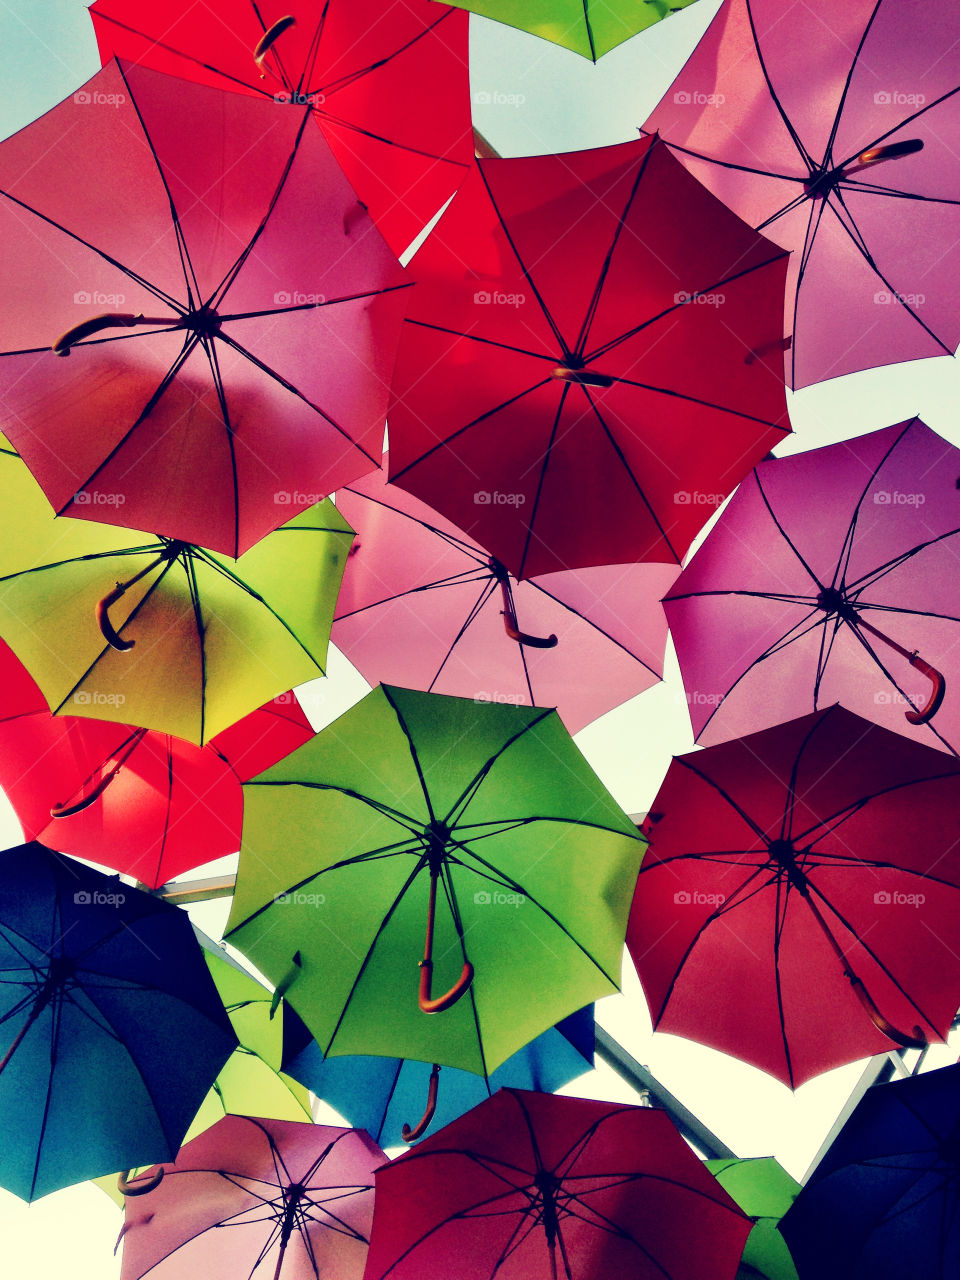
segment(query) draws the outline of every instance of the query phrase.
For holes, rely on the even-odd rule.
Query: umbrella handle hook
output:
[[[913,1028],[914,1034],[910,1035],[901,1031],[886,1019],[877,1007],[862,981],[855,975],[849,972],[847,976],[867,1014],[880,1032],[902,1047],[922,1049],[929,1043],[923,1031],[918,1025]]]
[[[135,641],[125,640],[116,632],[109,618],[109,608],[124,595],[128,584],[118,583],[114,589],[99,601],[96,607],[96,620],[101,633],[110,646],[119,651],[124,652],[128,651],[134,647]]]
[[[436,905],[437,881],[439,874],[439,867],[431,867],[430,888],[423,960],[419,962],[420,974],[418,1001],[421,1011],[428,1014],[439,1013],[451,1007],[465,994],[472,982],[474,975],[474,968],[470,961],[465,959],[459,979],[446,993],[435,998],[431,995],[433,962],[432,955]]]
[[[55,805],[50,808],[50,816],[55,819],[67,818],[88,808],[101,796],[120,770],[124,763],[143,739],[147,730],[137,729],[117,753],[114,766],[104,773],[89,793],[72,804]]]
[[[264,60],[278,37],[291,27],[296,24],[296,18],[289,14],[280,18],[267,29],[253,51],[254,62],[261,70],[261,79],[266,77],[262,67]]]
[[[501,612],[504,622],[504,628],[508,637],[520,644],[538,648],[554,648],[558,643],[558,637],[554,634],[544,637],[537,637],[520,630],[511,596],[507,569],[492,556],[489,563],[499,582],[502,596],[503,608]]]
[[[425,1132],[435,1115],[437,1101],[440,1066],[435,1063],[432,1069],[429,1082],[426,1108],[419,1122],[412,1129],[409,1125],[404,1124],[401,1131],[404,1142],[410,1144],[417,1140]]]
[[[859,616],[856,622],[856,626],[865,630],[888,646],[904,658],[930,681],[932,686],[931,694],[925,706],[918,707],[904,713],[907,721],[915,726],[928,723],[938,711],[943,701],[946,690],[946,680],[941,672],[923,659],[917,651],[910,652]]]
[[[72,346],[83,339],[108,328],[122,327],[129,328],[142,324],[165,326],[177,326],[179,322],[170,317],[146,317],[142,314],[124,313],[103,313],[81,322],[63,333],[52,345],[52,350],[58,357],[70,356]]]
[[[155,1173],[148,1178],[131,1179],[132,1170],[127,1172],[121,1172],[117,1179],[117,1188],[124,1197],[133,1197],[145,1195],[156,1188],[164,1178],[164,1170],[161,1165]]]

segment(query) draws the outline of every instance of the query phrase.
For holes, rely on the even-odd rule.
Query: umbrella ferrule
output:
[[[554,378],[578,385],[606,388],[612,386],[616,380],[614,377],[580,367],[567,364],[555,367],[550,375]]]

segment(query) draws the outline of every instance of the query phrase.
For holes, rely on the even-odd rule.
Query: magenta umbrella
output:
[[[420,500],[385,481],[385,472],[373,473],[338,493],[337,506],[358,534],[348,560],[331,638],[367,679],[484,701],[555,706],[571,734],[661,678],[667,623],[660,601],[679,573],[676,565],[632,564],[551,573],[520,583],[477,542]]]
[[[882,364],[954,352],[960,336],[960,169],[955,141],[960,130],[960,7],[952,0],[816,0],[785,8],[781,0],[728,0],[644,128],[659,133],[698,178],[749,223],[792,252],[786,331],[793,339],[788,366],[794,388]]]
[[[741,736],[839,702],[868,720],[954,754],[960,746],[960,578],[956,572],[960,547],[960,452],[916,419],[790,458],[763,462],[743,483],[664,601],[683,676],[695,735],[705,745]]]
[[[160,1280],[201,1277],[205,1280],[362,1280],[372,1222],[374,1171],[387,1157],[364,1131],[229,1115],[182,1147],[175,1162],[154,1167],[134,1183],[120,1182],[127,1197],[121,1280],[138,1280],[147,1274]]]

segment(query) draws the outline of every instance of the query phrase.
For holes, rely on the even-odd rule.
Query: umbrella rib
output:
[[[379,598],[335,616],[334,622],[341,622],[387,605],[425,592],[480,582],[488,582],[491,577],[490,571],[482,575],[482,570],[479,566],[437,580],[423,583]],[[472,576],[480,572],[482,577]]]
[[[546,361],[552,364],[556,364],[557,356],[525,349],[474,334],[464,332],[426,321],[414,319],[407,317],[403,323],[443,333],[466,340],[524,355],[534,359]]]
[[[286,69],[279,47],[270,49],[280,74],[278,78],[288,88],[292,87],[293,77]],[[250,0],[250,6],[261,28],[262,34],[266,34],[269,24],[265,21],[255,0]],[[324,15],[328,5],[328,0],[324,5]],[[302,85],[302,73],[298,85]],[[265,77],[261,73],[261,78]]]
[[[960,200],[952,198],[924,195],[914,192],[909,192],[883,186],[879,184],[850,179],[838,184],[844,191],[870,195],[877,195],[889,198],[928,203],[934,203],[951,206],[960,204]]]
[[[675,757],[675,763],[688,770],[698,777],[720,797],[749,828],[757,838],[765,842],[767,838],[765,830],[746,812],[729,791],[695,764],[689,756]]]
[[[860,592],[868,586],[875,585],[879,579],[900,566],[914,556],[960,533],[960,528],[955,528],[919,544],[902,553],[883,564],[870,570],[858,579],[846,584],[848,592],[855,591]],[[897,612],[916,613],[927,617],[927,611],[897,608]],[[872,608],[893,608],[893,606],[867,605]],[[951,615],[934,615],[929,616],[943,616],[949,619]]]
[[[593,31],[589,16],[588,5],[589,0],[582,0],[583,15],[586,32],[589,43],[590,53],[590,58],[595,65],[597,61],[596,50]]]
[[[798,324],[801,286],[810,259],[812,255],[817,234],[822,223],[826,200],[811,202],[798,269],[793,298],[792,312],[793,326],[792,330],[793,338],[790,351],[791,386],[796,380],[796,365]]]
[[[474,561],[478,568],[488,569],[487,557],[483,549],[460,532],[461,536],[431,524],[423,518],[392,504],[381,498],[364,493],[348,485],[344,490],[353,497],[400,517],[432,533]]]
[[[881,659],[871,643],[864,636],[859,628],[854,624],[848,624],[852,633],[860,643],[896,690],[911,707],[916,707],[915,701],[902,687]],[[930,721],[925,725],[953,755],[957,757],[957,751]]]
[[[745,5],[758,64],[762,74],[772,101],[789,135],[801,157],[811,171],[815,168],[811,158],[792,123],[788,117],[773,86],[761,49],[752,11],[751,0],[745,0]]]
[[[814,735],[830,718],[834,708],[830,707],[826,712],[809,727],[796,749],[786,789],[783,815],[781,820],[780,835],[781,840],[789,841],[793,839],[793,814],[798,798],[797,791],[798,776],[802,758]]]
[[[754,477],[758,492],[775,528],[798,562],[808,575],[818,592],[822,590],[824,585],[819,579],[813,568],[802,554],[799,548],[789,534],[785,525],[781,523],[774,511],[772,503],[764,488],[762,479],[755,468]]]
[[[153,873],[153,880],[158,884],[162,884],[161,871],[166,850],[172,814],[174,779],[173,756],[172,744],[170,735],[164,735],[167,767],[166,772],[166,792],[165,813],[160,844]]]
[[[184,556],[184,568],[194,614],[194,618],[199,646],[200,668],[200,737],[203,742],[206,733],[207,681],[206,629],[203,617],[199,588],[196,577],[195,563],[187,552]]]
[[[545,596],[558,606],[571,613],[658,678],[662,678],[662,672],[648,662],[624,643],[611,634],[607,629],[591,619],[588,615],[560,598],[537,581],[528,579],[527,586]]]
[[[526,531],[520,559],[518,578],[523,574],[529,552],[544,486],[565,405],[570,389],[571,384],[564,382],[551,429],[550,436],[543,453],[530,515],[526,522]]]
[[[30,1189],[29,1200],[33,1200],[39,1175],[43,1147],[52,1099],[53,1083],[57,1065],[57,1051],[59,1034],[62,1017],[62,1001],[57,994],[52,1002],[50,1025],[50,1069],[46,1084],[43,1112],[39,1130]]]
[[[867,805],[870,801],[887,796],[910,787],[937,781],[958,780],[958,773],[955,769],[945,769],[940,773],[929,773],[917,778],[909,778],[892,782],[864,795],[819,820],[794,838],[798,841],[806,841],[816,831],[821,828],[827,828],[835,822],[844,822]],[[819,835],[813,840],[819,840]]]
[[[838,614],[832,621],[832,631],[828,642],[827,634],[830,623],[829,617],[825,618],[820,638],[813,689],[813,705],[816,709],[819,705],[820,690],[827,666],[832,655],[836,640],[842,629],[842,621]]]
[[[919,106],[918,110],[912,112],[875,139],[866,149],[871,149],[881,144],[894,133],[898,131],[960,92],[960,85],[947,91],[932,101]],[[841,168],[855,160],[862,152],[862,148],[847,158],[840,167]]]
[[[327,83],[321,83],[318,89],[311,92],[321,92],[325,95],[331,94],[350,86],[363,77],[385,66],[414,46],[420,41],[433,34],[440,24],[451,16],[452,10],[447,10],[431,21],[429,26],[423,28],[397,49],[376,61]],[[321,25],[325,21],[328,6],[325,5]],[[314,43],[319,48],[319,31]]]
[[[202,342],[203,349],[208,361],[212,379],[220,407],[224,430],[230,457],[233,497],[233,524],[234,528],[233,547],[233,559],[239,558],[239,535],[240,503],[238,471],[233,427],[227,402],[226,391],[221,374],[215,340],[204,338]]]
[[[377,1128],[377,1132],[373,1136],[378,1145],[383,1145],[382,1141],[388,1115],[399,1084],[401,1073],[405,1064],[405,1059],[399,1057],[396,1061],[396,1068],[384,1101],[382,1113]]]
[[[851,83],[865,44],[881,6],[883,0],[876,0],[873,10],[864,27],[849,67],[843,86],[825,150],[823,163],[824,167],[830,162],[833,146],[839,127]]]
[[[540,709],[540,714],[528,721],[508,737],[503,742],[481,767],[464,788],[460,795],[453,803],[444,819],[447,826],[451,828],[459,826],[468,805],[498,759],[518,741],[542,722],[553,710],[549,709]]]
[[[393,711],[398,724],[406,739],[411,758],[414,765],[431,824],[436,820],[436,816],[414,741],[412,732],[388,687],[381,686],[385,697]]]
[[[754,167],[725,160],[688,148],[664,138],[664,143],[673,151],[677,151],[696,159],[724,168],[789,182],[804,184],[809,180],[809,175],[798,176]],[[641,129],[642,134],[647,137],[656,136]]]
[[[460,627],[456,635],[449,645],[427,688],[427,692],[432,692],[435,684],[440,677],[445,666],[452,656],[457,645],[463,637],[470,626],[476,619],[497,588],[497,581],[492,576],[485,580],[479,596],[469,610],[466,618]]]
[[[785,1065],[791,1090],[795,1088],[794,1081],[794,1070],[790,1045],[787,1037],[785,1012],[780,965],[780,954],[782,937],[786,922],[787,910],[789,906],[791,886],[783,877],[778,875],[776,881],[776,894],[774,915],[773,959],[774,977],[777,1005],[777,1013]]]
[[[372,854],[411,852],[422,839],[422,827],[398,810],[394,810],[382,802],[349,788],[336,785],[295,779],[291,780],[275,780],[253,781],[243,784],[247,787],[273,787],[300,786],[310,789],[335,792],[365,804],[381,815],[393,821],[414,837],[413,841],[405,840],[354,856],[331,865],[327,871],[369,859]],[[308,879],[321,873],[314,872]]]
[[[346,129],[361,136],[401,150],[409,154],[416,155],[441,163],[445,163],[466,171],[470,168],[466,163],[390,139],[343,117],[336,116],[324,108],[312,108],[322,120]]]
[[[941,613],[933,610],[916,609],[903,606],[864,602],[857,600],[857,609],[861,612],[868,610],[881,613],[892,613],[905,616],[930,618],[953,622],[960,622],[960,616]]]
[[[248,319],[270,317],[299,312],[320,310],[332,306],[360,301],[413,287],[413,282],[404,282],[373,289],[368,289],[355,294],[343,295],[333,298],[326,298],[322,301],[283,305],[252,311],[220,315],[221,324]]]
[[[660,386],[623,377],[616,377],[615,382],[619,385],[625,385],[675,398],[716,410],[781,431],[788,430],[776,422],[720,403],[707,400],[697,396],[670,388]]]

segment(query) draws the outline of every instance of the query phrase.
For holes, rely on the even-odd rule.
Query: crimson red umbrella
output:
[[[644,128],[660,134],[694,174],[736,212],[793,253],[787,293],[790,383],[796,387],[882,364],[954,352],[960,337],[960,313],[955,302],[960,281],[960,171],[954,140],[960,127],[960,8],[951,0],[810,0],[785,10],[782,0],[727,0]]]
[[[696,740],[708,744],[748,733],[839,701],[864,717],[936,747],[955,752],[960,745],[960,688],[954,663],[960,631],[960,583],[955,568],[960,539],[957,481],[960,476],[960,452],[916,419],[789,458],[762,463],[742,485],[664,601],[683,676]]]
[[[648,999],[655,1029],[687,1037],[744,1059],[794,1088],[821,1071],[902,1045],[944,1040],[960,1002],[960,957],[956,943],[960,893],[960,855],[956,817],[960,804],[960,762],[833,707],[768,730],[674,759],[644,826],[651,842],[638,879],[626,940]]]
[[[375,1211],[365,1280],[423,1280],[455,1276],[459,1280],[657,1280],[732,1280],[752,1224],[696,1158],[663,1111],[503,1088],[492,1097],[377,1172]]]
[[[305,106],[286,106],[183,81],[141,67],[112,62],[66,101],[0,145],[0,236],[5,246],[0,277],[0,406],[7,432],[58,513],[149,530],[235,556],[331,490],[380,464],[389,378],[405,295],[405,275],[365,213]]]
[[[645,560],[677,563],[715,507],[788,430],[781,353],[785,254],[726,210],[656,139],[558,156],[481,160],[413,261],[411,310],[403,329],[390,412],[390,479],[441,512],[521,579],[556,571]]]
[[[373,0],[209,0],[201,6],[184,5],[182,0],[159,0],[146,6],[134,0],[97,0],[90,10],[104,64],[114,55],[219,88],[254,94],[279,104],[278,117],[290,102],[309,105],[335,155],[386,240],[399,255],[460,184],[474,158],[469,88],[467,14],[427,0],[404,0],[404,4],[386,5]]]
[[[660,600],[677,576],[677,566],[653,564],[620,565],[548,574],[520,584],[476,542],[440,515],[375,472],[338,493],[338,508],[358,534],[347,562],[331,638],[371,684],[383,682],[487,701],[555,706],[571,734],[661,678],[667,626]]]
[[[242,784],[311,738],[313,732],[294,694],[282,694],[200,747],[168,734],[101,720],[51,715],[42,694],[8,646],[0,640],[0,783],[15,812],[27,840],[38,840],[50,848],[112,867],[154,889],[187,870],[239,850],[243,807]]]

